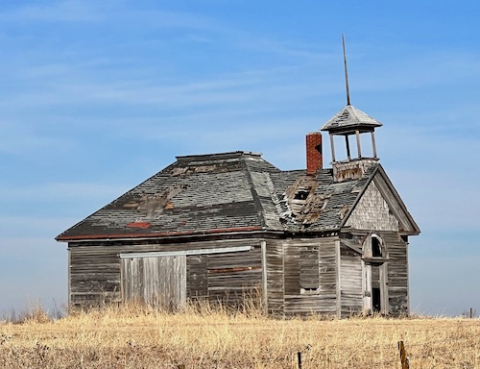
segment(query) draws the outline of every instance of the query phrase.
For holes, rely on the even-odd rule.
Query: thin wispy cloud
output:
[[[105,18],[87,1],[68,0],[70,1],[64,1],[46,2],[34,4],[30,4],[8,10],[0,11],[0,21],[7,22],[13,23],[18,22],[85,22],[100,22]]]

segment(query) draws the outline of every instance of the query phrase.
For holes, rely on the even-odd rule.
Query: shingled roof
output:
[[[74,240],[149,237],[170,237],[201,234],[265,231],[315,231],[338,230],[360,194],[372,178],[378,165],[372,166],[362,179],[334,183],[332,169],[320,169],[315,176],[307,175],[304,170],[292,171],[282,171],[263,159],[260,154],[239,151],[227,153],[177,157],[176,161],[172,164],[58,236],[57,240],[65,241]]]
[[[347,105],[341,110],[333,117],[324,124],[321,129],[323,131],[330,131],[353,128],[358,127],[378,127],[382,126],[382,123],[371,117],[362,111],[358,109],[351,105]]]
[[[284,224],[284,228],[292,232],[307,231],[331,231],[340,229],[360,194],[372,179],[378,165],[374,165],[367,171],[362,179],[339,182],[333,182],[333,169],[322,169],[318,171],[315,177],[309,176],[303,171],[272,173],[271,176],[275,185],[277,196],[282,199],[281,204],[283,212],[281,217]],[[301,199],[295,204],[295,198]],[[302,200],[302,191],[304,195]]]

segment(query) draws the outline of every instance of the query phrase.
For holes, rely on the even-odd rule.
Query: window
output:
[[[382,257],[382,250],[381,241],[377,236],[373,235],[371,238],[372,256],[373,257]]]
[[[318,247],[309,247],[300,251],[300,286],[302,294],[313,294],[318,292],[319,284],[319,270],[318,251]]]
[[[381,261],[386,261],[388,258],[387,250],[384,242],[382,238],[376,234],[370,234],[364,242],[363,246],[363,250],[364,258],[367,259],[373,258],[374,259],[378,259]]]

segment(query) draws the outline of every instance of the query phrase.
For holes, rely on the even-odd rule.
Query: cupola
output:
[[[361,178],[367,169],[378,161],[375,138],[375,128],[383,126],[380,122],[358,109],[351,105],[347,105],[333,117],[322,126],[321,130],[329,132],[332,158],[332,163],[335,181],[341,181],[349,179],[357,179]],[[337,158],[334,141],[334,136],[343,136],[344,138],[346,153],[347,157],[342,160],[337,160]],[[370,135],[371,139],[371,156],[362,155],[361,136]],[[356,155],[353,154],[350,145],[350,137],[355,136],[356,146]]]
[[[329,133],[332,157],[332,161],[334,181],[339,182],[350,179],[360,179],[370,167],[378,162],[375,138],[375,128],[383,126],[380,122],[358,109],[354,107],[350,104],[350,99],[345,42],[343,35],[342,36],[344,59],[345,77],[347,101],[347,105],[323,125],[320,131],[326,131]],[[346,156],[343,160],[337,160],[338,157],[335,149],[334,136],[344,136]],[[361,139],[362,135],[371,135],[371,156],[362,154]],[[350,145],[350,137],[355,136],[356,146],[356,156],[352,156],[352,151]]]

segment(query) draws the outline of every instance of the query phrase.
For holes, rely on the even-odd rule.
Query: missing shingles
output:
[[[189,167],[174,167],[171,173],[172,176],[178,176],[186,173],[189,169]]]
[[[170,186],[163,190],[164,191],[159,193],[153,194],[143,194],[138,201],[132,201],[124,205],[124,208],[134,209],[147,219],[151,219],[156,217],[160,214],[165,210],[170,210],[175,208],[174,204],[172,199],[186,188],[189,187],[186,185],[173,185],[175,186]]]
[[[286,203],[288,210],[284,215],[288,222],[288,219],[297,223],[300,223],[307,227],[312,224],[315,223],[325,209],[331,196],[330,194],[324,195],[317,194],[316,192],[318,185],[316,180],[310,176],[304,176],[297,179],[294,184],[288,187],[284,195],[284,199]]]
[[[205,173],[217,171],[218,172],[222,172],[226,170],[218,170],[223,168],[220,168],[219,169],[217,165],[201,165],[203,166],[181,167],[176,167],[172,169],[171,174],[173,176],[187,176],[191,175],[195,173]]]

